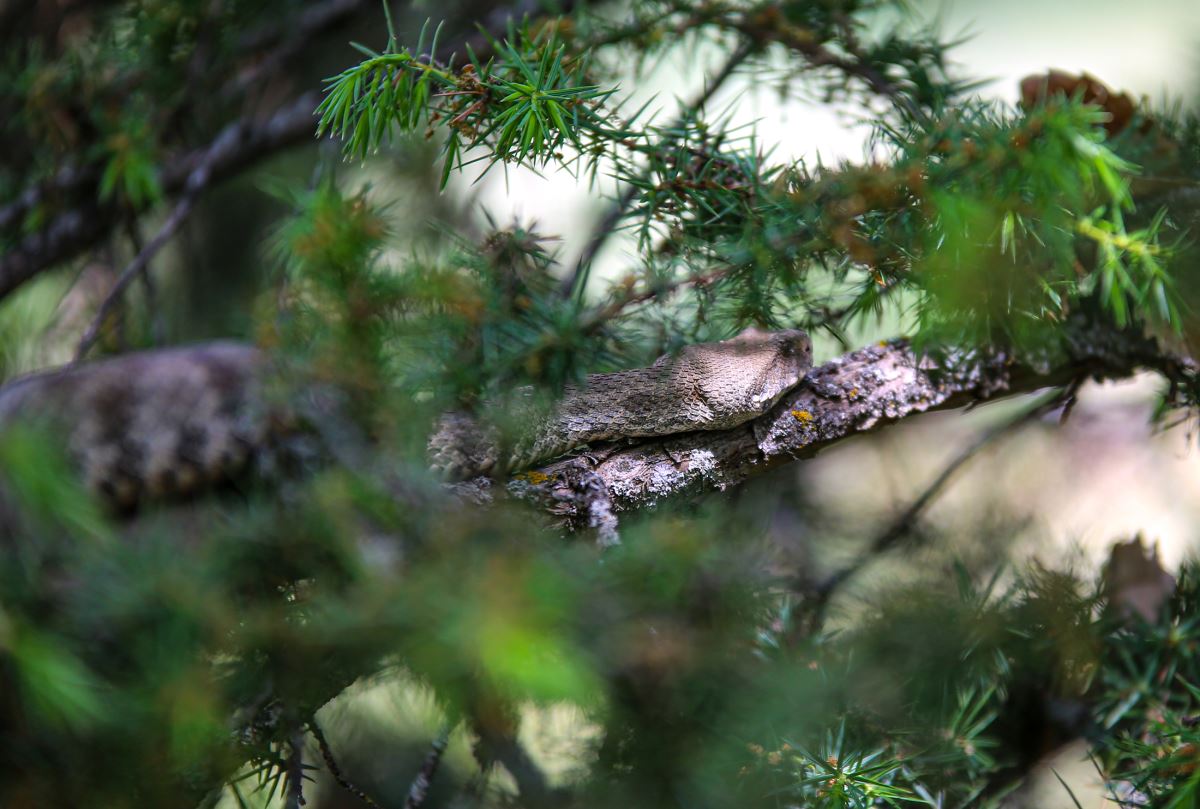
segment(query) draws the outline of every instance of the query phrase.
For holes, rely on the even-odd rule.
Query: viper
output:
[[[260,349],[237,343],[212,343],[195,346],[144,351],[28,376],[0,387],[0,435],[17,424],[42,422],[59,436],[88,488],[123,509],[144,501],[181,496],[239,474],[253,459],[270,449],[296,422],[264,393],[270,362]],[[447,477],[463,478],[494,471],[515,471],[595,442],[735,427],[763,413],[801,381],[812,363],[811,341],[805,332],[746,330],[727,341],[690,345],[643,368],[589,376],[582,385],[568,385],[554,407],[516,414],[525,426],[503,452],[495,431],[481,420],[461,412],[442,417],[429,442],[430,465]]]

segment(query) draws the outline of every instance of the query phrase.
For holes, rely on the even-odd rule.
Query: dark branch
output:
[[[255,30],[243,36],[238,49],[245,59],[254,60],[254,65],[240,72],[221,92],[221,98],[236,96],[255,83],[261,81],[280,68],[314,39],[369,4],[364,0],[327,0],[312,4],[285,25],[277,24]],[[39,205],[49,202],[65,206],[78,206],[95,197],[101,172],[97,163],[69,165],[61,169],[53,176],[24,190],[12,202],[0,207],[0,233],[12,231],[30,211]],[[263,56],[260,52],[277,44],[276,48]]]
[[[254,54],[282,42],[301,40],[310,38],[332,25],[339,22],[366,5],[365,0],[327,0],[322,3],[311,3],[297,15],[288,19],[286,24],[275,24],[250,30],[240,37],[237,46],[239,51],[246,54]]]
[[[404,809],[420,809],[426,799],[433,780],[439,767],[442,755],[448,745],[449,737],[447,732],[443,732],[431,743],[431,748],[411,785],[404,804]]]
[[[14,230],[32,208],[53,195],[68,198],[71,206],[55,215],[43,228],[17,240],[0,258],[0,300],[44,270],[71,259],[102,241],[121,222],[122,214],[117,201],[97,202],[94,187],[100,172],[93,165],[65,169],[48,182],[23,192],[16,200],[0,208],[0,232]],[[160,172],[159,184],[166,199],[171,200],[186,192],[187,182],[200,163],[212,155],[211,186],[240,173],[281,150],[313,139],[317,123],[313,114],[321,95],[313,90],[283,104],[263,119],[251,116],[230,123],[208,143],[167,161]],[[274,37],[284,36],[278,52],[284,60],[293,50],[296,35],[311,37],[368,4],[349,0],[332,0],[301,16],[298,29],[289,36],[276,33]],[[503,37],[510,21],[541,11],[545,4],[536,0],[520,0],[504,5],[488,4],[486,35]],[[480,32],[445,45],[445,56],[470,44],[483,59],[491,52],[485,33]],[[577,3],[567,0],[557,3],[557,10],[567,14]],[[235,140],[228,137],[232,131],[240,134]]]
[[[285,809],[301,809],[305,804],[303,792],[304,766],[303,759],[304,737],[303,733],[297,729],[289,739],[289,753],[286,763],[284,805]]]
[[[832,574],[817,586],[810,608],[813,614],[813,627],[822,626],[825,611],[833,595],[843,584],[856,575],[873,560],[888,552],[913,531],[918,520],[932,502],[937,499],[957,472],[988,446],[1045,415],[1046,413],[1071,401],[1076,384],[1071,384],[1066,388],[1053,390],[1050,395],[1036,402],[1015,417],[984,433],[952,459],[909,506],[882,531],[855,560]]]
[[[327,769],[339,785],[348,792],[356,797],[367,806],[373,809],[379,809],[379,804],[376,802],[361,789],[348,780],[340,768],[333,754],[332,748],[320,727],[315,720],[309,720],[308,727],[316,740]]]
[[[78,193],[84,187],[95,187],[99,178],[99,171],[95,165],[82,166],[67,166],[61,169],[52,177],[39,184],[29,187],[10,203],[0,207],[0,232],[7,231],[17,226],[22,218],[45,199],[49,198]]]
[[[208,145],[188,153],[164,169],[159,180],[165,196],[170,199],[184,193],[191,177],[202,164],[209,163],[210,185],[234,175],[266,156],[312,137],[315,131],[314,109],[319,100],[318,93],[307,93],[280,109],[264,122],[238,121],[227,126]],[[0,258],[0,300],[46,268],[71,258],[101,241],[121,220],[118,206],[87,202],[79,207],[59,214],[43,229],[28,236]]]
[[[211,148],[210,152],[189,176],[184,192],[170,215],[157,233],[138,253],[120,275],[100,305],[96,315],[79,342],[75,356],[75,362],[82,360],[99,337],[102,327],[113,308],[122,300],[124,292],[133,281],[140,277],[148,278],[149,263],[187,219],[199,197],[211,182],[213,164],[218,157],[229,149],[228,144],[240,138],[240,133],[235,127],[226,130]]]
[[[264,78],[273,75],[305,50],[309,43],[322,33],[349,19],[357,12],[370,5],[363,0],[328,0],[323,3],[310,5],[286,26],[280,26],[247,35],[240,44],[244,50],[250,53],[257,53],[274,44],[275,48],[261,58],[251,67],[240,74],[222,90],[222,96],[235,96],[262,82]]]

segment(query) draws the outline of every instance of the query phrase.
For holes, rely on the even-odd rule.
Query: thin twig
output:
[[[850,48],[851,58],[842,57],[814,39],[803,36],[797,36],[791,31],[764,30],[749,19],[732,27],[745,35],[762,40],[778,42],[802,55],[812,68],[831,67],[846,75],[858,78],[875,94],[890,101],[897,109],[915,121],[929,122],[928,116],[892,82],[868,63],[864,53],[857,47],[856,38],[843,36],[843,43]]]
[[[486,771],[498,763],[506,770],[516,784],[521,804],[530,809],[557,806],[563,803],[562,796],[547,783],[545,774],[511,732],[497,728],[487,729],[483,723],[476,723],[474,728],[478,736],[472,748],[472,753],[481,770]]]
[[[238,75],[220,91],[220,98],[226,99],[238,96],[249,88],[263,85],[265,78],[274,75],[287,63],[306,50],[314,38],[350,18],[364,6],[363,0],[328,0],[323,3],[314,3],[305,8],[287,25],[274,29],[268,34],[260,34],[261,41],[247,50],[256,57],[255,63]],[[275,48],[264,55],[259,52],[271,42],[278,42]]]
[[[360,788],[347,779],[338,765],[328,741],[318,724],[313,719],[308,722],[308,727],[316,740],[323,759],[327,769],[338,785],[356,797],[366,805],[375,809],[380,809],[380,805],[369,796]]]
[[[130,284],[148,270],[149,263],[187,219],[199,197],[211,182],[213,165],[229,148],[231,144],[242,138],[242,128],[234,126],[224,131],[189,176],[184,191],[176,205],[158,232],[138,253],[122,272],[101,304],[95,317],[78,344],[74,360],[80,362],[96,342],[105,321],[112,310],[120,301]]]
[[[1084,376],[1078,376],[1067,386],[1061,397],[1061,412],[1059,416],[1059,425],[1061,426],[1066,424],[1073,412],[1078,400],[1077,395],[1080,388],[1086,379]]]
[[[439,47],[439,52],[447,58],[458,52],[474,52],[477,57],[484,61],[492,54],[495,41],[504,38],[511,26],[519,26],[524,21],[551,14],[568,15],[580,4],[578,0],[560,0],[554,3],[547,3],[542,0],[518,0],[514,2],[498,3],[486,0],[458,7],[457,12],[460,19],[478,19],[483,16],[482,21],[475,32],[460,43],[453,45],[447,44]]]
[[[230,786],[240,809],[248,809],[248,805],[239,788],[236,783],[231,783]]]
[[[571,274],[562,281],[559,292],[564,299],[574,293],[582,294],[591,265],[603,246],[616,230],[619,223],[636,197],[639,189],[639,183],[628,183],[625,189],[597,226]],[[753,51],[753,45],[743,42],[724,64],[719,72],[708,82],[699,96],[685,107],[678,119],[667,131],[677,129],[683,125],[691,111],[700,111]],[[649,172],[648,168],[642,171],[640,176],[644,178]]]
[[[159,307],[157,285],[148,264],[144,271],[140,274],[146,307],[150,320],[150,340],[152,345],[159,346],[165,342],[165,325],[163,321],[162,313]],[[126,228],[130,243],[133,248],[135,256],[141,253],[144,248],[144,242],[137,217],[129,216],[126,222]]]
[[[1014,418],[985,433],[955,457],[906,509],[882,532],[872,541],[867,549],[848,565],[827,577],[817,588],[811,607],[814,626],[820,626],[832,596],[837,589],[875,559],[890,550],[913,529],[917,520],[940,494],[958,471],[990,444],[1041,417],[1070,398],[1078,385],[1073,382],[1065,388],[1057,389]]]
[[[303,794],[304,767],[303,758],[304,736],[301,730],[296,730],[289,740],[289,755],[286,762],[286,774],[284,804],[284,809],[301,809],[306,803]]]
[[[668,296],[686,286],[703,287],[718,281],[728,274],[731,268],[727,267],[720,267],[704,272],[674,279],[661,285],[636,291],[632,290],[602,306],[598,306],[579,319],[579,329],[586,334],[591,333],[627,309],[655,299]]]
[[[867,57],[860,44],[851,18],[842,12],[834,12],[846,51],[854,58],[853,62],[834,61],[830,63],[849,75],[856,75],[866,83],[876,94],[886,97],[899,110],[915,121],[929,123],[928,116],[897,88],[895,84],[869,65]],[[821,48],[827,53],[827,49]]]
[[[728,266],[715,268],[674,279],[657,286],[626,290],[623,294],[604,304],[596,306],[578,318],[578,327],[583,334],[590,334],[603,326],[618,315],[629,309],[653,300],[667,297],[687,286],[703,288],[720,281],[736,268]],[[821,321],[810,328],[824,327],[834,332],[834,336],[847,348],[846,341],[836,333],[836,323],[854,309],[849,305],[838,310],[826,310]],[[885,295],[898,286],[892,282],[880,294]]]
[[[74,165],[67,165],[52,176],[27,188],[10,202],[0,207],[0,231],[7,231],[18,226],[23,218],[32,210],[51,197],[77,194],[82,186],[98,181],[99,172],[95,166],[90,165],[81,167]]]
[[[29,210],[54,191],[79,200],[47,221],[45,225],[28,235],[13,234],[14,244],[0,255],[0,300],[47,268],[63,262],[95,245],[120,224],[118,205],[97,201],[93,186],[100,174],[96,167],[91,165],[64,171],[49,181],[22,194],[15,203],[0,207],[0,230],[15,228]],[[219,155],[212,167],[213,181],[239,174],[266,157],[297,144],[311,142],[317,125],[312,112],[321,101],[321,93],[313,90],[287,100],[266,115],[253,114],[232,122],[213,141],[167,160],[159,173],[159,184],[167,198],[180,193],[197,164],[232,129],[244,132],[244,138]],[[520,0],[506,5],[484,4],[490,11],[486,30],[444,45],[441,49],[447,56],[470,45],[481,59],[490,53],[490,37],[502,37],[509,21],[535,12],[542,6],[538,0]],[[333,3],[325,20],[333,25],[344,19]],[[575,0],[559,0],[558,10],[567,14],[576,4]]]
[[[442,755],[448,745],[449,737],[449,730],[444,730],[434,740],[428,753],[411,785],[404,804],[404,809],[419,809],[426,799],[434,777],[439,767]]]

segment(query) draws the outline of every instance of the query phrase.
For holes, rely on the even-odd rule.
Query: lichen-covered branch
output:
[[[904,340],[881,343],[837,357],[809,371],[804,380],[765,415],[731,429],[690,432],[596,446],[514,476],[506,483],[511,494],[535,502],[573,528],[593,528],[605,544],[616,541],[619,514],[652,507],[668,499],[725,489],[780,465],[808,457],[842,440],[921,413],[1093,378],[1125,378],[1144,368],[1154,369],[1175,384],[1193,388],[1198,374],[1194,363],[1162,352],[1152,339],[1082,322],[1063,326],[1063,341],[1053,357],[1039,362],[963,352],[921,356]],[[311,396],[302,381],[292,380],[292,405],[261,401],[270,364],[259,352],[244,346],[217,344],[131,354],[0,387],[0,421],[19,413],[55,414],[70,425],[72,450],[85,467],[92,489],[106,492],[121,507],[156,493],[188,493],[187,480],[218,480],[278,443],[307,442],[305,434],[278,435],[279,425],[296,421],[281,410],[304,410],[297,403]],[[492,482],[483,478],[455,485],[456,494],[476,503],[491,502]]]
[[[1194,364],[1161,352],[1152,340],[1103,328],[1078,326],[1068,329],[1063,358],[1055,363],[1017,362],[1005,356],[919,356],[907,341],[897,340],[859,349],[812,369],[802,383],[766,415],[731,430],[692,433],[597,448],[518,475],[508,485],[512,494],[535,501],[573,527],[600,527],[608,542],[615,533],[615,514],[653,507],[668,499],[725,489],[780,465],[809,457],[840,441],[922,413],[953,408],[996,397],[1025,393],[1087,377],[1123,378],[1149,367],[1172,379],[1195,374]],[[461,488],[475,490],[475,497],[487,488],[483,481],[472,481]]]

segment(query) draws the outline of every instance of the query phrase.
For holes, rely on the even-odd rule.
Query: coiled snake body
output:
[[[559,402],[548,414],[532,414],[532,423],[522,429],[507,457],[507,469],[520,469],[587,444],[624,438],[653,437],[691,431],[729,429],[762,414],[802,379],[812,363],[811,343],[806,333],[796,330],[772,332],[749,329],[724,342],[689,345],[674,355],[665,355],[648,367],[607,374],[590,374],[584,386],[567,386]],[[499,459],[494,435],[465,416],[448,415],[429,443],[433,464],[459,478],[492,470]]]
[[[0,388],[0,436],[15,423],[42,421],[59,434],[88,487],[122,509],[144,500],[187,495],[202,486],[235,476],[291,427],[284,408],[271,406],[264,393],[268,362],[260,350],[233,342],[140,352],[23,378]],[[505,471],[523,468],[587,444],[627,437],[659,436],[688,431],[727,429],[760,415],[801,380],[811,364],[811,343],[802,331],[761,332],[752,328],[725,342],[692,345],[645,368],[588,377],[586,386],[568,386],[556,407],[532,420],[505,458]],[[500,459],[493,433],[463,414],[445,416],[430,441],[430,463],[448,476],[462,478],[495,469]]]

